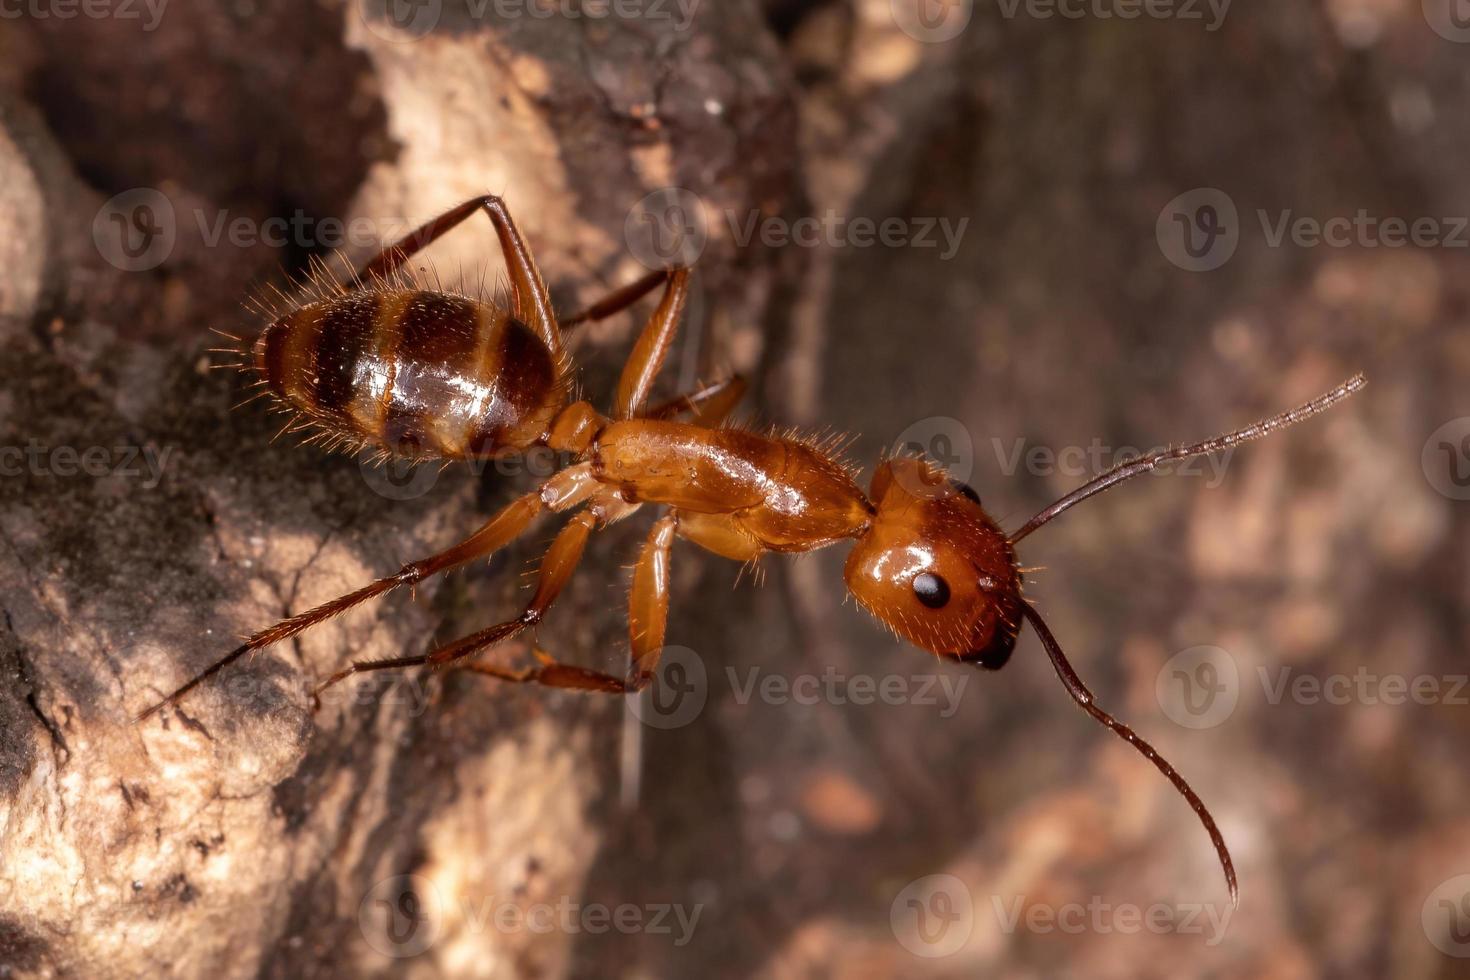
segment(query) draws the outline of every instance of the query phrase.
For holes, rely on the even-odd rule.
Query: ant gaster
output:
[[[518,616],[420,655],[354,663],[319,682],[312,696],[358,672],[455,665],[504,681],[619,694],[641,690],[653,679],[664,644],[671,546],[677,535],[729,559],[750,563],[768,551],[803,553],[849,538],[856,542],[845,564],[846,585],[859,603],[904,640],[948,659],[994,669],[1007,662],[1023,621],[1032,624],[1070,696],[1090,715],[1138,749],[1186,797],[1214,843],[1234,903],[1239,903],[1236,874],[1224,840],[1204,804],[1175,769],[1133,731],[1100,708],[1023,592],[1014,546],[1032,532],[1082,500],[1162,464],[1221,451],[1316,415],[1364,386],[1361,374],[1305,405],[1205,442],[1150,454],[1118,466],[1062,498],[1008,536],[990,517],[972,489],[946,481],[943,471],[922,458],[892,457],[879,463],[866,495],[830,447],[790,434],[760,434],[722,424],[743,393],[742,379],[733,377],[652,408],[645,403],[671,346],[689,293],[689,269],[659,271],[613,293],[576,316],[558,322],[540,273],[501,198],[487,196],[464,202],[381,252],[347,284],[319,283],[312,302],[276,313],[249,353],[259,383],[324,443],[419,458],[486,459],[543,446],[572,455],[575,462],[502,509],[462,542],[352,592],[263,629],[137,717],[147,719],[235,661],[378,596],[493,553],[521,535],[539,514],[572,513],[543,557],[533,598]],[[625,674],[613,674],[557,661],[537,649],[535,665],[518,669],[477,661],[475,655],[538,624],[577,568],[592,531],[633,514],[646,503],[661,507],[633,571],[628,617],[632,659]],[[490,217],[505,256],[511,285],[505,305],[422,287],[399,271],[412,255],[479,210]],[[606,416],[586,401],[571,401],[573,368],[563,345],[563,329],[621,311],[661,285],[662,297],[632,349]]]

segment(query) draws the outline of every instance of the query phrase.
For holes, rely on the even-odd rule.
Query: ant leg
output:
[[[619,288],[575,315],[561,320],[561,327],[565,330],[583,323],[601,320],[628,308],[646,295],[668,278],[669,272],[661,270],[651,273],[632,283]]]
[[[144,721],[166,706],[178,703],[187,693],[244,655],[279,642],[367,601],[406,585],[412,585],[434,575],[477,558],[488,556],[520,535],[535,517],[545,510],[561,511],[580,503],[597,489],[588,464],[581,464],[562,471],[535,490],[508,504],[473,534],[454,547],[406,565],[393,575],[381,578],[358,590],[329,601],[253,634],[243,643],[164,698],[136,716],[135,721]]]
[[[494,226],[505,258],[512,287],[512,313],[542,339],[553,353],[561,353],[561,341],[547,290],[535,261],[501,198],[493,195],[485,195],[468,201],[427,222],[398,242],[385,248],[358,272],[350,285],[359,289],[370,279],[386,279],[411,257],[478,211],[484,210]]]
[[[640,692],[653,679],[663,647],[669,602],[669,563],[671,548],[677,528],[677,515],[672,513],[659,519],[652,528],[635,567],[629,609],[631,656],[627,674],[623,678],[601,671],[558,662],[538,650],[536,654],[539,664],[531,668],[515,669],[492,664],[470,663],[464,669],[513,683],[533,683],[548,687],[621,694]]]
[[[355,674],[383,670],[420,666],[441,667],[464,659],[514,636],[539,623],[571,577],[581,560],[587,540],[599,519],[592,508],[580,512],[565,525],[548,549],[540,565],[537,589],[533,599],[520,615],[422,655],[385,660],[356,662],[332,675],[316,687],[312,694],[314,707],[319,706],[322,692]]]
[[[632,661],[629,666],[628,677],[635,690],[640,690],[652,680],[664,645],[669,603],[671,549],[678,527],[677,512],[669,512],[654,523],[634,570],[629,602],[629,627]]]
[[[640,414],[639,418],[661,420],[674,418],[689,412],[691,423],[704,426],[714,426],[725,420],[737,405],[747,390],[748,385],[744,378],[736,374],[651,408]]]
[[[654,380],[663,363],[677,331],[688,296],[690,269],[683,268],[670,271],[661,301],[639,336],[622,372],[617,389],[612,417],[616,419],[633,419],[645,403]]]

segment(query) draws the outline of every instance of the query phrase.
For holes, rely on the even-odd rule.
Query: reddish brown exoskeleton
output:
[[[866,495],[830,447],[789,435],[760,434],[722,424],[744,389],[739,378],[730,379],[649,409],[646,400],[676,333],[688,292],[688,269],[656,273],[611,295],[581,314],[558,322],[536,265],[501,199],[488,196],[467,202],[430,222],[368,263],[355,278],[276,318],[253,345],[251,357],[261,383],[329,443],[425,458],[489,458],[545,445],[575,460],[536,489],[508,504],[464,541],[352,592],[264,629],[138,716],[148,718],[250,651],[271,645],[377,596],[498,551],[546,512],[573,514],[544,555],[534,596],[520,615],[424,654],[351,664],[317,684],[314,695],[356,673],[414,667],[462,667],[500,680],[616,694],[639,691],[652,681],[664,643],[671,548],[676,535],[730,559],[750,563],[767,552],[808,552],[849,538],[856,542],[844,568],[848,588],[861,604],[903,639],[946,658],[995,670],[1009,659],[1023,620],[1034,627],[1070,695],[1091,715],[1140,750],[1188,800],[1213,840],[1234,902],[1237,880],[1226,845],[1208,810],[1179,774],[1133,731],[1099,708],[1032,605],[1024,600],[1015,544],[1083,499],[1167,462],[1224,450],[1319,413],[1363,386],[1361,375],[1298,408],[1206,442],[1152,454],[1119,466],[1059,500],[1009,536],[988,516],[976,494],[921,458],[895,457],[880,462]],[[593,530],[637,512],[646,503],[662,508],[634,568],[628,616],[632,656],[626,673],[614,674],[537,656],[537,664],[518,669],[473,660],[477,654],[538,624],[572,575]],[[412,255],[479,210],[490,216],[505,255],[511,284],[508,306],[415,286],[396,273]],[[620,311],[662,285],[662,299],[634,345],[607,415],[585,401],[570,402],[572,364],[563,347],[562,329]]]

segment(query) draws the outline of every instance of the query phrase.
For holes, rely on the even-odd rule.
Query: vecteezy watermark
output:
[[[926,498],[950,493],[950,481],[968,484],[974,472],[976,455],[974,441],[970,430],[960,420],[946,416],[930,416],[910,424],[891,443],[888,452],[889,456],[920,456],[939,466],[938,472],[920,471],[916,473],[900,472],[899,481],[905,491],[916,497]]]
[[[482,23],[493,20],[503,22],[524,19],[604,20],[615,19],[630,21],[672,21],[674,31],[686,31],[692,23],[702,0],[455,0],[454,9],[456,23]],[[427,36],[439,25],[444,13],[444,0],[363,0],[360,10],[364,24],[377,35],[395,43],[415,41]]]
[[[810,706],[818,704],[867,706],[879,703],[892,706],[907,704],[937,708],[939,718],[950,718],[958,711],[960,699],[970,679],[970,674],[933,673],[893,674],[878,676],[867,674],[845,674],[830,666],[820,674],[801,674],[794,676],[764,672],[758,666],[741,670],[731,666],[726,668],[726,677],[731,686],[736,704],[745,706],[755,699],[765,704]]]
[[[667,646],[662,649],[654,678],[644,693],[629,695],[631,711],[647,726],[667,730],[684,727],[698,718],[710,699],[712,682],[721,681],[728,684],[733,702],[742,708],[754,704],[803,708],[822,705],[867,707],[909,705],[933,708],[942,719],[954,716],[972,675],[968,673],[939,671],[880,675],[860,673],[848,674],[830,666],[818,673],[775,674],[760,667],[726,666],[722,674],[711,675],[700,655],[687,647]]]
[[[0,20],[28,19],[41,21],[53,19],[63,21],[81,17],[94,20],[113,19],[123,21],[142,21],[142,31],[151,32],[159,25],[170,0],[0,0]]]
[[[629,710],[642,722],[653,729],[672,730],[684,727],[700,716],[709,698],[709,677],[702,658],[694,651],[686,647],[670,645],[661,649],[653,682],[641,692],[627,694]]]
[[[364,896],[358,910],[359,929],[370,947],[382,955],[398,958],[416,957],[431,947],[443,933],[444,911],[438,889],[425,877],[414,875],[400,875],[377,882]]]
[[[374,492],[387,499],[400,501],[418,498],[431,491],[446,468],[443,459],[422,460],[394,455],[385,459],[370,452],[359,455],[359,468],[364,480]],[[518,452],[511,452],[492,457],[474,457],[455,462],[456,467],[461,467],[477,478],[491,471],[499,478],[510,479],[526,476],[540,480],[548,479],[569,464],[570,456],[543,446],[534,446]]]
[[[820,215],[809,215],[792,219],[766,214],[757,210],[715,212],[697,193],[680,187],[665,187],[651,192],[634,205],[626,216],[624,232],[629,251],[647,267],[657,269],[692,265],[705,250],[712,230],[710,222],[722,220],[732,242],[741,249],[757,243],[768,248],[868,248],[872,247],[937,249],[942,261],[955,257],[970,219],[932,216],[879,218],[845,215],[831,208]]]
[[[1401,248],[1411,246],[1419,248],[1470,248],[1470,218],[1458,216],[1404,218],[1395,216],[1379,216],[1361,208],[1352,216],[1338,215],[1324,219],[1308,216],[1298,216],[1290,208],[1273,214],[1261,208],[1256,211],[1267,245],[1272,248],[1279,248],[1288,243],[1299,248]]]
[[[1222,723],[1232,715],[1239,701],[1241,687],[1238,666],[1228,652],[1216,646],[1202,645],[1184,650],[1170,658],[1156,676],[1155,694],[1162,711],[1177,724],[1192,729],[1212,728]]]
[[[94,218],[92,228],[93,240],[101,256],[116,268],[128,272],[146,271],[158,267],[171,255],[177,239],[177,227],[175,211],[171,201],[157,189],[143,187],[119,193],[105,203]]]
[[[124,445],[79,447],[68,445],[48,446],[32,438],[23,445],[0,446],[0,477],[38,476],[69,477],[83,476],[95,478],[115,477],[140,480],[143,489],[154,490],[163,478],[173,447],[137,446]]]
[[[904,948],[914,955],[927,958],[942,958],[958,952],[969,940],[975,925],[973,897],[962,879],[948,874],[936,874],[923,877],[909,883],[894,898],[890,910],[890,925],[895,937]]]
[[[227,247],[243,250],[263,245],[279,249],[290,248],[306,251],[359,250],[373,249],[406,236],[417,224],[403,218],[355,218],[345,221],[334,217],[315,218],[298,209],[291,216],[258,217],[234,214],[228,210],[193,209],[180,215],[169,198],[158,189],[144,187],[120,193],[104,204],[93,220],[93,240],[102,257],[121,271],[140,272],[157,268],[170,258],[182,232],[207,249]]]
[[[1233,0],[993,0],[1004,18],[1010,21],[1022,16],[1032,19],[1045,20],[1058,18],[1072,20],[1090,19],[1131,21],[1141,19],[1203,22],[1207,32],[1216,32],[1223,24]]]
[[[1255,676],[1264,704],[1273,707],[1286,703],[1304,706],[1384,706],[1429,705],[1470,706],[1470,674],[1414,674],[1380,673],[1359,665],[1352,673],[1304,674],[1289,666],[1257,666]],[[1156,676],[1155,693],[1162,711],[1175,723],[1193,730],[1217,727],[1231,717],[1244,696],[1244,679],[1232,654],[1217,646],[1196,646],[1180,652],[1166,662]]]
[[[958,37],[969,24],[973,16],[974,0],[890,0],[890,12],[895,22],[902,31],[916,40],[927,43],[941,43]]]
[[[1426,216],[1408,217],[1376,214],[1361,208],[1351,215],[1342,214],[1323,217],[1300,215],[1290,208],[1277,211],[1255,209],[1255,217],[1263,243],[1270,248],[1332,249],[1470,248],[1470,216]],[[1162,209],[1156,222],[1156,237],[1160,250],[1172,264],[1189,271],[1209,271],[1220,268],[1234,255],[1248,226],[1243,224],[1233,198],[1217,188],[1199,188],[1177,196]]]
[[[704,202],[698,194],[683,188],[664,187],[647,194],[631,208],[625,220],[624,237],[631,254],[650,270],[693,266],[708,243],[708,219]]]
[[[1457,958],[1470,958],[1470,874],[1459,874],[1440,883],[1426,898],[1421,909],[1421,923],[1427,938],[1434,947],[1446,955]]]
[[[1458,43],[1470,43],[1470,0],[1421,0],[1424,17],[1432,29],[1443,38]]]
[[[992,895],[991,904],[1001,933],[1011,934],[1019,930],[1040,934],[1062,933],[1075,935],[1087,933],[1132,935],[1145,932],[1156,935],[1202,936],[1207,947],[1215,947],[1224,939],[1233,911],[1229,904],[1193,903],[1170,904],[1155,903],[1145,907],[1129,903],[1113,903],[1094,895],[1085,903],[1076,902],[1054,905],[1029,901],[1023,894],[1006,899]]]
[[[1205,187],[1189,191],[1176,197],[1163,207],[1156,221],[1156,239],[1164,256],[1175,265],[1188,271],[1211,271],[1224,265],[1234,254],[1238,246],[1241,232],[1238,213],[1234,202],[1223,190]]]
[[[564,895],[551,902],[526,901],[495,896],[461,896],[456,903],[446,900],[431,880],[419,875],[399,875],[379,881],[364,896],[358,911],[358,927],[370,947],[386,957],[405,958],[419,955],[431,948],[450,928],[473,935],[492,933],[504,935],[529,934],[600,935],[611,932],[663,936],[679,948],[690,943],[703,911],[703,904],[662,903],[605,905],[600,903],[582,903]]]
[[[1447,422],[1435,430],[1425,442],[1421,456],[1421,464],[1427,480],[1434,489],[1447,498],[1461,501],[1470,500],[1470,415]]]
[[[1427,675],[1380,674],[1360,665],[1352,674],[1332,674],[1325,676],[1298,673],[1285,666],[1271,670],[1259,666],[1258,674],[1267,702],[1275,706],[1287,700],[1300,705],[1378,705],[1399,706],[1409,704],[1425,706],[1440,704],[1454,706],[1470,706],[1470,675]]]
[[[727,212],[732,238],[738,247],[745,248],[756,240],[768,248],[781,248],[791,245],[807,248],[867,248],[877,246],[889,248],[941,248],[938,258],[944,262],[954,257],[970,220],[967,216],[954,220],[947,217],[889,217],[878,219],[862,216],[848,216],[829,208],[822,216],[808,216],[789,220],[752,211],[742,217],[733,212]]]
[[[992,436],[992,445],[1000,472],[1006,476],[1012,476],[1023,470],[1031,476],[1047,476],[1060,475],[1073,478],[1091,477],[1144,456],[1166,450],[1169,446],[1160,446],[1145,450],[1127,446],[1111,448],[1096,437],[1086,446],[1068,446],[1057,448],[1041,445],[1029,445],[1025,439],[1005,440]],[[1212,489],[1221,485],[1234,452],[1233,447],[1214,454],[1162,464],[1149,472],[1154,476],[1209,477],[1205,487]]]

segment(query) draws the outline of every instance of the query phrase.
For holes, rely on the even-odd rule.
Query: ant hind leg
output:
[[[565,510],[579,503],[597,489],[586,463],[562,471],[538,488],[506,505],[472,535],[453,547],[426,558],[405,565],[395,574],[381,578],[353,592],[336,598],[254,633],[241,644],[168,695],[135,716],[135,722],[144,721],[165,707],[176,704],[191,691],[245,655],[295,635],[367,601],[478,558],[488,556],[519,536],[539,514],[548,509],[555,511]]]
[[[350,284],[354,288],[361,288],[369,281],[386,279],[412,257],[477,212],[483,210],[490,219],[499,239],[512,286],[512,313],[535,332],[554,354],[562,351],[561,340],[546,287],[533,257],[501,198],[494,195],[485,195],[467,201],[424,224],[395,244],[386,247],[362,267]]]
[[[578,513],[558,534],[544,556],[539,569],[537,589],[531,601],[520,615],[435,649],[422,655],[385,660],[356,662],[332,675],[313,690],[314,709],[320,706],[320,696],[325,690],[356,674],[421,666],[442,667],[457,663],[515,636],[539,623],[546,612],[558,597],[580,563],[588,538],[598,523],[598,517],[590,508]]]

